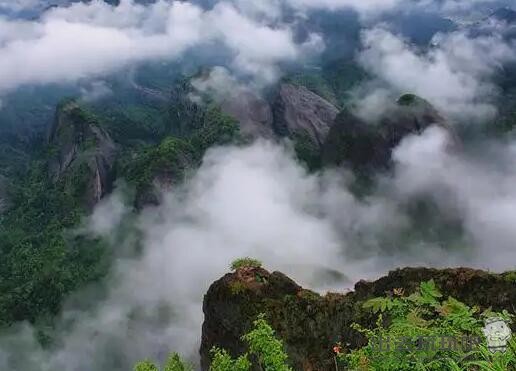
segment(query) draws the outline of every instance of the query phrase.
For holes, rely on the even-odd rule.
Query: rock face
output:
[[[277,134],[294,138],[307,138],[319,147],[324,143],[332,125],[338,113],[338,109],[333,105],[321,97],[310,91],[304,87],[286,83],[280,85],[277,97],[273,105],[274,123],[274,128]]]
[[[273,115],[269,103],[263,99],[249,91],[245,91],[237,97],[221,102],[221,108],[223,112],[233,117],[239,122],[241,134],[245,137],[254,138],[264,137],[269,139],[273,137]]]
[[[63,182],[80,193],[86,207],[90,209],[110,190],[113,179],[112,172],[115,156],[115,145],[106,131],[102,129],[95,116],[83,109],[73,100],[60,105],[57,110],[55,120],[49,135],[49,145],[53,152],[48,164],[48,170],[49,176],[54,183]]]
[[[354,321],[368,327],[376,319],[362,309],[363,302],[368,299],[392,293],[394,289],[402,288],[408,293],[413,292],[421,282],[434,279],[444,296],[452,296],[469,305],[478,305],[482,310],[491,307],[497,311],[505,309],[513,311],[513,304],[516,300],[516,285],[514,273],[494,274],[466,268],[441,270],[421,268],[407,268],[391,272],[385,277],[373,282],[362,281],[356,284],[355,290],[346,294],[329,294],[322,296],[302,288],[280,272],[271,273],[261,268],[246,268],[224,276],[212,284],[204,298],[203,310],[205,315],[200,353],[203,370],[208,370],[210,361],[209,350],[214,346],[225,348],[234,356],[244,353],[246,348],[240,337],[252,327],[252,321],[261,313],[265,313],[269,322],[283,341],[294,370],[335,370],[332,351],[333,345],[340,342],[350,349],[364,345],[364,338],[350,326]]]
[[[376,123],[367,123],[346,109],[338,115],[323,147],[323,163],[327,165],[338,165],[345,164],[357,170],[375,170],[390,167],[392,151],[401,141],[407,135],[420,133],[433,124],[446,128],[451,134],[451,129],[447,124],[444,118],[426,101],[414,95],[408,94],[401,97],[394,108],[384,113]]]

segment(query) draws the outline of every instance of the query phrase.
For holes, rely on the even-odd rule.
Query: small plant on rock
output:
[[[234,260],[231,264],[231,270],[234,271],[244,268],[261,268],[262,266],[262,262],[256,259],[255,259],[247,257],[246,258],[242,258]]]

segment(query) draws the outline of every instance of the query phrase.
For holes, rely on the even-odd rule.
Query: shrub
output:
[[[242,268],[261,268],[262,266],[262,262],[258,260],[247,257],[246,258],[242,258],[235,260],[231,263],[231,271],[235,271]]]
[[[291,368],[287,365],[288,355],[284,352],[283,342],[279,339],[275,337],[275,332],[272,328],[266,321],[264,316],[262,313],[254,323],[254,329],[242,338],[248,343],[251,354],[256,356],[262,368],[266,371],[291,371]]]
[[[232,358],[227,351],[216,348],[212,348],[211,353],[213,354],[213,358],[212,362],[210,366],[210,371],[249,371],[251,367],[251,364],[247,357],[247,354],[243,355],[236,359],[232,359]]]
[[[262,313],[253,323],[255,328],[241,338],[246,341],[249,347],[250,354],[254,356],[258,362],[260,370],[269,371],[292,371],[287,362],[288,356],[284,350],[282,341],[275,337],[275,332],[265,319],[265,317]],[[248,353],[236,359],[232,359],[226,351],[216,348],[211,351],[214,356],[212,363],[210,367],[210,371],[247,371],[251,369],[251,363],[248,359]]]
[[[253,322],[254,326],[252,330],[241,338],[248,343],[250,353],[246,353],[234,359],[226,350],[214,347],[211,351],[213,358],[210,367],[210,371],[251,371],[252,364],[249,358],[249,354],[258,362],[259,369],[265,371],[292,371],[287,362],[288,357],[284,350],[282,341],[275,337],[275,332],[267,322],[262,314]],[[191,367],[181,360],[180,356],[174,353],[169,358],[162,371],[192,371]],[[150,361],[146,360],[135,365],[134,371],[160,371],[159,367]]]
[[[148,360],[144,361],[143,361],[136,364],[134,368],[134,371],[159,371],[159,368],[152,362]]]
[[[380,370],[384,371],[425,370],[476,370],[516,370],[515,341],[511,343],[512,348],[505,353],[490,353],[486,345],[473,343],[448,346],[439,345],[439,339],[456,342],[458,338],[462,342],[467,339],[482,339],[483,317],[494,316],[510,319],[509,312],[495,313],[488,311],[480,313],[476,307],[472,308],[451,297],[444,300],[433,280],[421,283],[418,292],[405,297],[402,289],[395,290],[390,297],[374,298],[364,303],[363,308],[378,314],[376,325],[371,331],[356,324],[352,326],[368,338],[367,345],[348,354],[339,354],[338,358],[350,370]],[[438,342],[429,347],[428,339]]]
[[[164,371],[192,371],[193,369],[192,367],[182,360],[180,356],[176,353],[171,353],[162,369]],[[136,364],[133,371],[160,371],[160,368],[156,364],[149,360],[145,360]]]
[[[246,292],[248,288],[247,287],[245,284],[239,281],[235,281],[230,284],[230,288],[232,295],[238,295],[242,294]]]
[[[403,94],[398,100],[398,104],[404,106],[409,106],[413,105],[418,102],[419,98],[416,95],[412,94]]]

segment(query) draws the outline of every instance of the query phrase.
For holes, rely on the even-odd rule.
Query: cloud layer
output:
[[[275,82],[281,75],[283,66],[290,64],[302,64],[323,51],[325,46],[325,35],[312,30],[309,19],[313,11],[332,11],[350,9],[370,18],[386,12],[413,9],[429,4],[404,0],[266,0],[259,2],[236,0],[222,0],[187,2],[160,0],[150,4],[140,4],[132,0],[122,0],[119,6],[113,7],[99,0],[86,3],[78,2],[44,11],[34,20],[11,19],[0,15],[0,95],[24,85],[75,82],[101,78],[132,64],[158,60],[180,60],[194,50],[195,55],[224,53],[226,66],[232,73],[263,86]],[[438,46],[427,52],[416,51],[402,39],[383,28],[376,27],[364,32],[362,40],[365,48],[359,60],[368,70],[397,91],[411,90],[428,98],[441,108],[453,114],[473,108],[473,114],[488,115],[494,110],[489,101],[495,92],[488,79],[499,64],[514,57],[513,45],[505,44],[495,36],[470,39],[462,32],[442,37]],[[13,10],[31,9],[37,6],[34,2],[26,0],[0,4]],[[431,2],[442,11],[464,7],[465,2],[461,1]],[[302,38],[298,35],[300,28],[306,31]]]
[[[428,100],[442,112],[454,118],[474,120],[492,118],[496,112],[495,103],[498,91],[492,80],[494,74],[502,70],[502,64],[516,60],[516,48],[512,43],[504,40],[498,35],[470,38],[465,32],[456,32],[445,35],[436,35],[433,46],[429,50],[421,51],[410,45],[402,38],[381,27],[376,27],[363,33],[364,50],[360,53],[358,59],[362,66],[377,78],[378,85],[393,92],[395,96],[404,93],[414,93]],[[379,95],[379,91],[375,90],[370,94]]]
[[[172,349],[196,361],[200,335],[202,298],[210,283],[227,271],[229,262],[238,257],[251,256],[262,260],[267,268],[282,270],[309,287],[343,290],[358,279],[375,277],[394,267],[406,265],[447,266],[461,264],[499,270],[511,268],[516,255],[513,245],[516,236],[512,223],[516,215],[514,144],[485,148],[483,161],[456,151],[443,129],[432,127],[422,134],[406,138],[394,152],[395,176],[386,178],[378,192],[360,200],[349,191],[350,174],[329,172],[309,175],[296,161],[290,151],[277,144],[258,142],[246,147],[227,147],[210,150],[200,169],[186,185],[166,194],[162,206],[146,209],[139,216],[130,215],[120,194],[115,194],[99,205],[82,232],[102,236],[126,236],[121,240],[111,239],[118,257],[110,277],[107,296],[88,312],[72,303],[93,301],[87,292],[79,293],[67,306],[57,326],[58,341],[55,349],[42,351],[34,340],[33,329],[23,325],[13,334],[0,337],[0,365],[2,369],[48,371],[58,369],[89,370],[128,369],[134,360],[151,356],[162,359]],[[405,209],[407,202],[423,195],[433,201],[441,214],[454,216],[463,226],[463,240],[469,243],[457,249],[422,238],[409,241],[403,238],[409,230],[419,227]],[[127,254],[135,243],[125,224],[122,234],[115,232],[129,215],[136,235],[141,234],[144,249],[142,255]],[[340,272],[342,280],[327,280],[328,272]]]
[[[300,60],[307,54],[322,49],[322,40],[315,35],[310,35],[300,43],[295,41],[292,30],[288,26],[262,24],[241,12],[229,2],[221,2],[208,10],[186,2],[167,2],[162,0],[150,5],[139,5],[130,0],[123,0],[117,8],[98,1],[87,3],[77,3],[65,8],[57,8],[47,11],[38,21],[27,21],[0,19],[0,29],[4,31],[0,39],[0,92],[10,90],[25,84],[37,84],[71,82],[115,71],[129,64],[143,61],[164,59],[171,60],[180,58],[184,52],[194,47],[198,49],[215,45],[228,51],[232,56],[229,63],[236,71],[268,81],[277,78],[279,64]]]

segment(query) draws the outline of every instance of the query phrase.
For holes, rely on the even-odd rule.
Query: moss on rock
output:
[[[346,294],[330,293],[324,296],[302,288],[286,276],[278,272],[271,273],[261,268],[246,268],[245,274],[238,270],[213,283],[205,296],[203,308],[205,316],[201,349],[202,368],[207,371],[210,359],[209,351],[214,345],[227,350],[234,356],[245,353],[247,348],[240,338],[252,327],[252,321],[261,313],[265,313],[267,320],[283,341],[293,367],[297,370],[335,370],[332,348],[337,343],[342,344],[344,351],[364,346],[366,339],[350,325],[356,322],[365,327],[373,327],[376,319],[372,313],[363,310],[363,303],[367,300],[375,297],[394,294],[396,290],[402,290],[407,293],[413,292],[418,288],[420,283],[433,279],[442,292],[444,296],[452,296],[469,305],[476,305],[483,309],[490,307],[497,311],[505,310],[514,311],[512,306],[516,299],[516,286],[511,273],[501,274],[493,274],[483,271],[464,268],[443,270],[420,268],[409,268],[396,270],[374,282],[361,281],[355,285],[355,290]],[[248,277],[257,275],[264,277],[263,281],[249,280]]]

